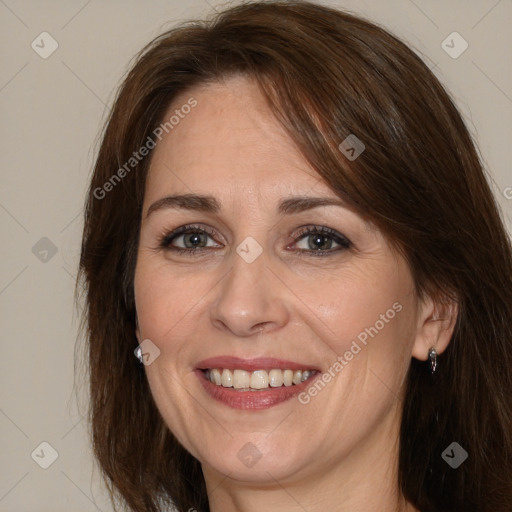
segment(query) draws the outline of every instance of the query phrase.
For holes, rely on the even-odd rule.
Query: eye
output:
[[[295,237],[295,247],[302,252],[309,253],[314,256],[324,256],[339,251],[348,249],[352,247],[352,243],[345,236],[330,228],[323,226],[310,226],[301,229],[299,233]]]
[[[172,250],[178,253],[194,253],[201,252],[202,249],[220,246],[213,239],[215,232],[211,229],[204,227],[190,225],[183,226],[169,233],[162,236],[160,240],[159,246],[164,249]]]
[[[198,255],[209,249],[223,247],[215,241],[216,233],[213,229],[204,226],[192,225],[187,225],[178,228],[169,233],[166,233],[161,236],[159,243],[160,248],[171,251],[178,254]],[[299,254],[304,254],[314,256],[327,256],[352,247],[352,243],[345,236],[330,228],[323,226],[308,226],[300,229],[293,238],[295,242],[293,245]]]

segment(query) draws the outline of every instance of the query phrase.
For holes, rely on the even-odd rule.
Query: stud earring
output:
[[[143,360],[142,349],[139,345],[135,350],[135,354],[138,360],[139,360],[141,364],[143,364]]]
[[[429,348],[428,356],[428,360],[430,368],[431,373],[432,375],[436,372],[438,363],[438,356],[437,352],[434,347]]]

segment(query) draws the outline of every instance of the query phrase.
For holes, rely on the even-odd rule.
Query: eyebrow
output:
[[[221,209],[221,205],[219,201],[212,196],[208,196],[195,194],[184,194],[164,197],[154,202],[149,208],[146,217],[159,210],[166,209],[183,209],[209,213],[218,213]],[[330,206],[347,207],[346,203],[339,199],[324,197],[294,196],[281,200],[278,206],[278,212],[281,214],[291,214],[298,213],[322,206]]]

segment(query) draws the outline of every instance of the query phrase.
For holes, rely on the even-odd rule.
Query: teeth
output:
[[[222,370],[221,385],[224,387],[233,387],[233,376],[231,371],[227,369]]]
[[[270,370],[269,375],[268,373],[269,379],[269,383],[271,387],[280,387],[282,386],[284,381],[283,376],[283,372],[280,370],[275,369],[277,370]]]
[[[290,386],[292,385],[293,377],[294,372],[291,370],[285,370],[283,373],[283,381],[285,386]]]
[[[242,370],[234,370],[233,375],[233,387],[236,389],[242,389],[250,387],[251,375],[249,372]]]
[[[208,369],[205,373],[207,379],[216,385],[239,390],[250,391],[287,386],[297,385],[307,380],[315,374],[316,370],[296,370],[298,371],[289,370],[273,369],[267,372],[266,370],[259,370],[252,372],[237,369],[233,370],[225,369]]]
[[[309,370],[307,370],[302,372],[302,376],[301,381],[303,382],[307,380],[310,376],[311,375],[311,371]]]
[[[269,376],[267,371],[262,370],[253,372],[250,376],[250,387],[254,389],[263,389],[269,387]]]

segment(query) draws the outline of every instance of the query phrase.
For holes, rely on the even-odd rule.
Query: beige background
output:
[[[206,15],[223,3],[215,0],[109,0],[0,0],[1,59],[0,82],[2,188],[0,194],[0,220],[3,237],[0,276],[0,299],[2,330],[0,409],[1,455],[0,512],[111,511],[91,458],[85,426],[75,399],[73,359],[78,318],[72,302],[80,242],[82,205],[100,129],[121,78],[134,54],[149,40],[178,21]],[[454,96],[480,146],[481,152],[494,181],[493,186],[509,228],[512,224],[511,128],[512,124],[512,67],[510,63],[512,8],[511,0],[332,0],[324,3],[358,12],[394,31],[418,50]],[[446,53],[440,44],[455,30],[470,44],[467,50],[455,60]],[[58,49],[46,59],[41,58],[30,45],[45,30],[58,42]],[[48,442],[59,455],[50,467],[43,469],[38,465],[51,462],[51,449],[39,443]],[[45,51],[51,48],[46,38]]]

